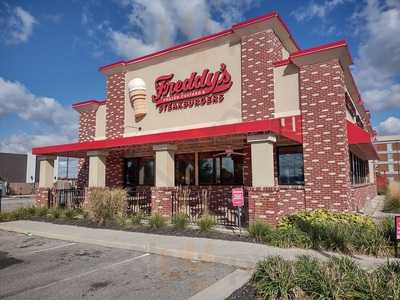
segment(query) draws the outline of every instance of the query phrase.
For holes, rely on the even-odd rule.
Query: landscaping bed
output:
[[[377,300],[396,299],[400,299],[400,262],[389,262],[373,270],[368,271],[361,268],[353,261],[347,257],[331,257],[328,261],[322,262],[309,256],[300,256],[296,261],[289,261],[279,257],[270,257],[258,263],[256,270],[251,280],[245,285],[233,293],[227,300],[256,299],[372,299]]]

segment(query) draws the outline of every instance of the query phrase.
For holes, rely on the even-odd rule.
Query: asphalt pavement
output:
[[[51,239],[24,234],[13,233],[0,230],[0,299],[169,299],[186,299],[202,291],[235,271],[235,267],[221,264],[188,260],[131,250],[111,248],[97,245]]]

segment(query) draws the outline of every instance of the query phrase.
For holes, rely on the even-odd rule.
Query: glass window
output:
[[[243,185],[243,158],[241,155],[221,156],[216,156],[217,152],[211,152],[207,153],[199,153],[199,185],[211,185],[215,184],[228,185]]]
[[[350,153],[350,175],[352,183],[353,184],[359,184],[368,183],[369,177],[369,167],[368,160],[363,160],[351,152]]]
[[[146,185],[153,186],[154,182],[155,166],[153,158],[130,158],[125,160],[125,186],[134,187],[140,185]]]
[[[194,154],[177,154],[179,155],[175,155],[175,185],[179,186],[180,185],[194,185],[195,183],[195,158]]]
[[[304,185],[304,174],[303,155],[303,151],[302,146],[286,146],[284,147],[278,147],[277,151],[278,155],[278,177],[279,185]]]

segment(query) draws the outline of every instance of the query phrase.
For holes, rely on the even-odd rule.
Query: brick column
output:
[[[106,113],[106,139],[112,139],[122,137],[124,132],[124,121],[125,99],[125,72],[118,73],[112,74],[107,77],[107,90]]]
[[[35,205],[41,207],[47,206],[48,202],[48,194],[49,190],[53,187],[54,180],[53,175],[54,177],[54,160],[57,158],[52,156],[50,157],[41,157],[40,160],[39,186],[36,192]]]
[[[242,101],[242,120],[249,121],[267,119],[274,117],[274,93],[273,62],[282,60],[282,44],[272,30],[267,30],[249,35],[242,38],[241,47]]]
[[[172,216],[172,202],[173,192],[177,189],[174,187],[153,187],[151,188],[152,206],[152,213],[158,213],[162,215],[164,217],[170,219]]]
[[[341,211],[349,210],[351,198],[349,173],[350,173],[348,144],[347,140],[344,73],[338,60],[332,60],[323,63],[301,66],[300,71],[300,107],[302,118],[303,144],[304,154],[305,198],[307,209],[323,208]]]
[[[247,187],[248,200],[249,206],[249,222],[252,223],[255,221],[260,220],[271,225],[276,225],[278,220],[278,203],[280,199],[279,187]]]

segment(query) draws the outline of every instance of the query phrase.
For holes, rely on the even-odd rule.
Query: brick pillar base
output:
[[[249,208],[249,222],[252,223],[256,221],[256,220],[260,220],[272,225],[276,225],[278,221],[278,203],[280,196],[279,187],[246,187],[247,191]]]
[[[172,215],[172,198],[173,192],[177,189],[174,187],[153,187],[151,188],[152,206],[152,213],[158,213],[165,217],[169,219],[171,219]]]
[[[47,188],[37,188],[35,195],[35,206],[40,207],[47,207],[48,205],[48,197],[49,189]]]

